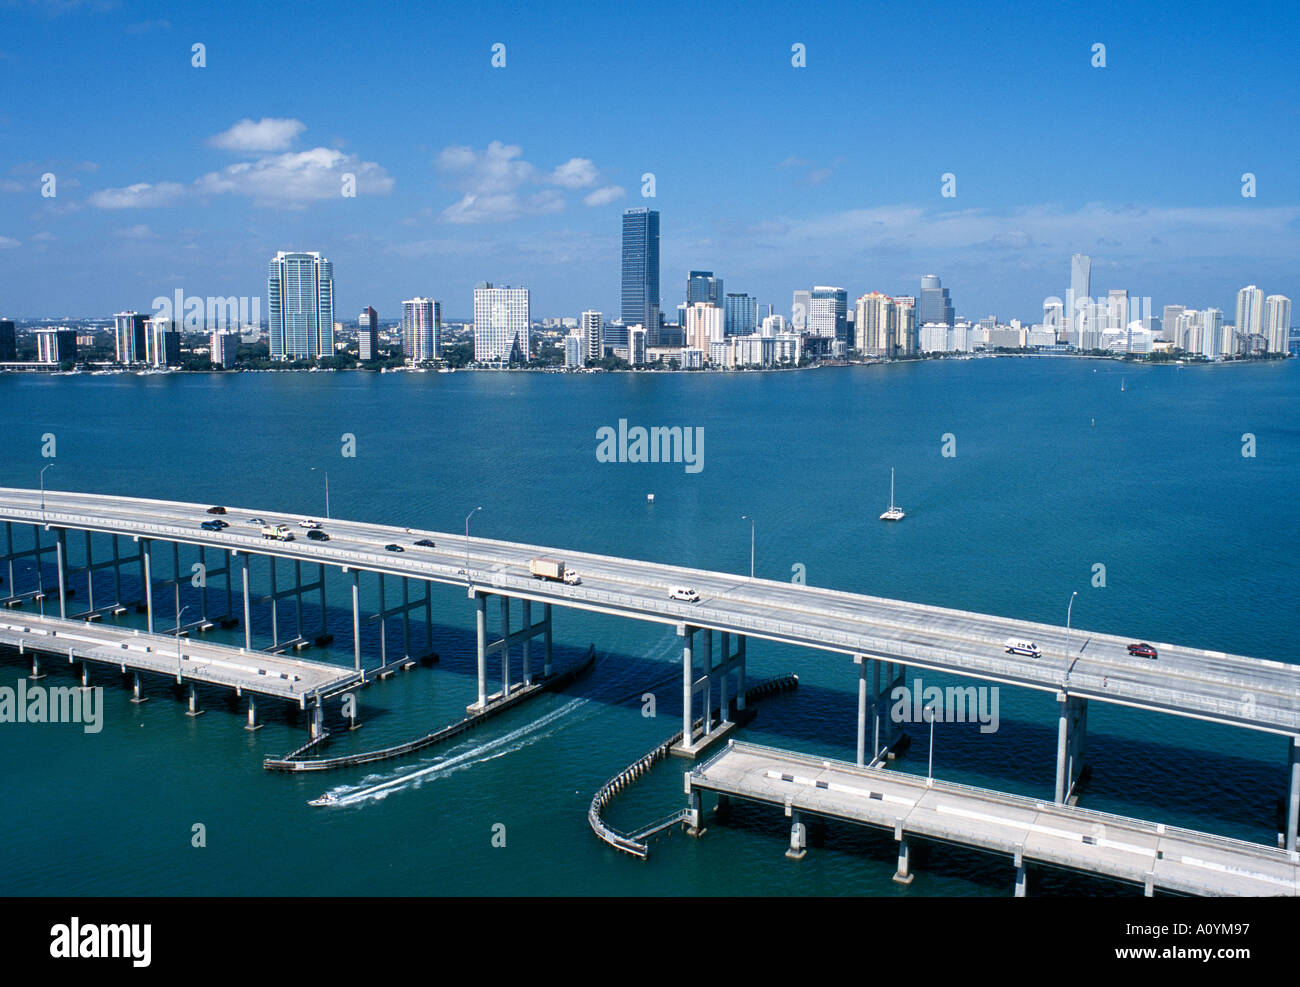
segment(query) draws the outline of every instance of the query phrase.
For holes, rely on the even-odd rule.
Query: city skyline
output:
[[[330,31],[312,56],[272,45],[287,11],[264,10],[266,31],[246,37],[215,14],[27,7],[7,14],[24,46],[0,46],[10,100],[0,135],[24,153],[0,167],[0,262],[10,274],[0,310],[14,318],[103,316],[140,302],[121,298],[120,284],[138,285],[140,295],[259,295],[256,262],[287,245],[321,249],[346,271],[335,311],[353,312],[379,298],[390,310],[420,290],[447,299],[450,318],[484,276],[529,287],[537,314],[576,316],[586,308],[619,313],[618,249],[610,235],[624,209],[646,207],[664,214],[662,269],[674,287],[690,269],[711,269],[734,291],[776,305],[807,284],[912,293],[920,276],[937,271],[965,317],[1040,319],[1042,298],[1061,293],[1059,257],[1089,253],[1099,291],[1121,286],[1138,296],[1234,311],[1235,294],[1246,281],[1295,298],[1290,258],[1300,252],[1300,179],[1294,168],[1296,104],[1282,50],[1259,42],[1259,17],[1208,11],[1195,29],[1104,6],[1088,19],[1067,10],[1036,12],[995,28],[978,15],[947,12],[944,32],[925,31],[926,11],[882,13],[872,28],[901,37],[930,37],[922,74],[916,45],[899,44],[872,63],[879,83],[860,92],[863,115],[882,103],[900,122],[926,111],[943,137],[881,156],[851,109],[828,121],[821,109],[856,72],[857,56],[836,43],[867,15],[846,5],[811,14],[767,8],[718,14],[719,51],[690,78],[658,72],[656,95],[619,87],[575,87],[554,57],[586,45],[585,72],[614,73],[627,14],[612,13],[579,40],[537,12],[510,10],[501,39],[486,30],[492,10],[449,13],[437,23],[443,43],[435,75],[346,6],[325,4]],[[322,59],[340,65],[376,57],[404,78],[450,86],[426,140],[394,144],[399,121],[416,113],[421,85],[389,95],[362,75],[353,99],[322,106],[292,84]],[[1045,123],[1160,120],[1160,140],[1144,140],[1142,156],[1070,154],[1070,136]],[[151,72],[125,79],[102,119],[74,107],[123,56],[147,59]],[[701,99],[752,141],[737,148],[686,143]],[[1214,137],[1234,150],[1216,168],[1188,169],[1181,148],[1205,138],[1206,119],[1220,121]],[[647,54],[666,58],[688,14],[669,10],[644,29]],[[965,62],[971,44],[1003,61],[972,86]],[[52,75],[36,71],[38,54],[63,44],[81,52]],[[1300,14],[1272,9],[1269,33],[1290,37]],[[1252,51],[1224,85],[1224,55],[1248,45]],[[1130,124],[1115,145],[1120,153],[1147,125]],[[1059,93],[1031,83],[1046,76],[1070,80]],[[1096,42],[1108,44],[1105,67],[1091,64]],[[203,39],[205,65],[191,65],[195,39]],[[507,48],[505,65],[492,67],[492,44]],[[804,67],[791,64],[795,42],[807,48]],[[1243,198],[1245,174],[1253,175],[1255,198]],[[355,180],[355,199],[341,193],[345,175]],[[43,198],[46,174],[56,181],[56,195]]]

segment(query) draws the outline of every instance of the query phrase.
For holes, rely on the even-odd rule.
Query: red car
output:
[[[1152,659],[1157,659],[1157,652],[1155,648],[1145,643],[1133,643],[1126,646],[1130,655]]]

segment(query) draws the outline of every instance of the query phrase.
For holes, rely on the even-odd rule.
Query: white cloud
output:
[[[609,185],[595,190],[584,197],[583,201],[586,206],[599,206],[608,204],[622,198],[626,194],[626,190],[620,186]]]
[[[104,209],[149,208],[170,205],[183,197],[186,191],[184,186],[178,183],[164,182],[155,184],[147,183],[139,183],[120,188],[99,190],[89,197],[90,204]]]
[[[307,127],[299,120],[288,118],[264,118],[256,121],[246,118],[239,121],[223,132],[210,137],[207,142],[211,146],[225,150],[246,153],[270,152],[287,150]]]
[[[555,168],[551,177],[552,182],[563,187],[572,189],[589,188],[595,185],[598,179],[598,172],[593,163],[590,159],[575,157]]]
[[[113,231],[113,235],[120,238],[141,240],[156,238],[156,235],[148,225],[144,224],[137,224],[130,227]]]
[[[554,190],[546,190],[522,197],[515,193],[484,195],[468,194],[456,203],[444,210],[442,215],[447,222],[460,224],[507,221],[525,216],[557,213],[564,209],[564,199]]]
[[[0,235],[0,249],[10,249],[19,247],[21,245],[20,241],[6,236]]]
[[[230,194],[248,196],[258,205],[299,208],[309,202],[341,197],[343,174],[355,175],[357,196],[387,195],[395,185],[393,178],[379,165],[336,150],[320,147],[309,150],[264,157],[253,162],[241,162],[202,176],[194,184],[194,190],[203,195]]]

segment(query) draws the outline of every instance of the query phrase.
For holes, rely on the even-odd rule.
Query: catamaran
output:
[[[891,485],[890,506],[888,510],[880,515],[880,520],[893,521],[902,520],[905,516],[904,511],[894,504],[894,470],[891,466]]]

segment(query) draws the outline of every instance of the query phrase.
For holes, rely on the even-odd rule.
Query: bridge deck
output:
[[[935,780],[929,787],[925,778],[736,742],[688,774],[692,787],[847,821],[959,845],[1015,856],[1018,850],[1025,859],[1136,884],[1187,894],[1264,896],[1295,895],[1300,891],[1300,854],[1140,820]]]
[[[0,616],[0,644],[31,651],[114,665],[129,670],[175,676],[178,670],[177,639],[171,635],[149,634],[108,624],[9,613]],[[226,687],[301,703],[336,692],[360,682],[360,675],[351,669],[323,663],[286,658],[262,652],[246,652],[240,649],[184,637],[180,639],[180,667],[183,680]]]
[[[208,505],[60,491],[0,489],[0,521],[111,533],[326,564],[450,584],[472,584],[482,591],[643,620],[716,629],[843,654],[863,654],[907,665],[1055,692],[1063,687],[1068,662],[1070,695],[1300,737],[1300,665],[1259,659],[1152,640],[1141,632],[1133,638],[1038,623],[854,593],[632,559],[334,518],[324,522],[330,541],[308,541],[296,525],[299,515],[230,507],[225,517],[230,526],[221,532],[200,529]],[[582,576],[581,586],[531,579],[527,561],[536,556],[561,557]],[[292,542],[265,541],[252,518],[290,524],[298,538]],[[1003,643],[1008,636],[1036,641],[1042,653],[1039,658],[1004,653]],[[1125,645],[1137,637],[1150,641],[1160,652],[1155,661],[1128,655]],[[691,584],[702,595],[698,604],[668,600],[669,586]],[[404,546],[402,554],[383,550],[389,542]],[[435,541],[434,548],[414,546],[421,537]]]

